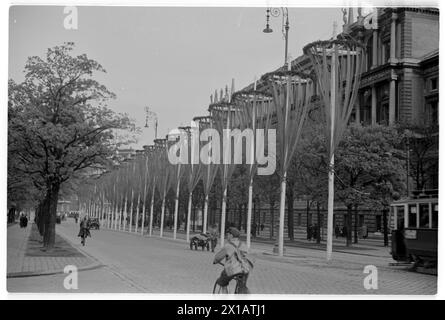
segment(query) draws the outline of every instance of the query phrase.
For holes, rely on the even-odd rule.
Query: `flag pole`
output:
[[[333,227],[334,205],[334,149],[333,151],[334,143],[335,121],[335,114],[336,94],[337,84],[336,86],[337,78],[336,74],[337,70],[337,57],[336,52],[337,48],[335,43],[333,47],[331,66],[331,93],[330,100],[331,106],[330,137],[330,152],[329,150],[330,158],[328,180],[328,205],[327,248],[327,261],[330,261],[332,257]],[[335,38],[336,31],[334,23],[333,38]]]

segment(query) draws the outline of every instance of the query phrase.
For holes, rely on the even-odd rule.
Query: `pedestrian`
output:
[[[27,219],[26,215],[22,212],[21,211],[19,221],[21,229],[22,228],[26,228],[27,226],[28,219]]]
[[[338,225],[337,223],[335,226],[335,235],[336,239],[341,235],[341,231],[339,226]]]
[[[361,232],[362,230],[362,235],[363,239],[366,239],[368,236],[368,230],[366,225],[364,224],[363,223],[362,228]]]
[[[312,224],[309,224],[308,228],[307,229],[307,238],[310,242],[312,240],[313,232],[313,228]]]
[[[87,218],[87,216],[84,216],[80,223],[80,229],[78,235],[80,238],[81,236],[81,241],[82,245],[85,245],[85,243],[84,239],[89,236],[90,238],[91,236],[89,229],[89,221]]]
[[[214,252],[215,247],[216,249],[218,234],[218,225],[216,224],[214,224],[210,226],[208,230],[208,233],[210,237],[211,247],[212,252]]]
[[[319,236],[319,228],[318,224],[315,224],[313,227],[313,234],[314,240],[318,240]]]
[[[252,228],[251,231],[252,237],[254,237],[255,239],[256,234],[257,226],[255,222],[252,224]]]
[[[261,223],[260,228],[261,231],[263,231],[265,226],[263,225],[265,224]]]

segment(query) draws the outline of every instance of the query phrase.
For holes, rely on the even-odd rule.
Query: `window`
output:
[[[438,205],[437,203],[433,203],[432,206],[432,228],[438,228]]]
[[[363,125],[370,125],[372,120],[371,117],[371,92],[370,90],[366,90],[361,93],[359,93],[360,115],[360,120]]]
[[[389,62],[390,56],[390,43],[389,41],[385,41],[382,46],[383,52],[383,64]]]
[[[382,226],[382,216],[380,215],[376,215],[376,230],[377,232],[381,232]]]
[[[404,222],[404,216],[405,210],[404,206],[398,206],[397,209],[397,229],[399,230],[403,230],[405,225]]]
[[[419,228],[429,228],[429,204],[419,204]]]
[[[408,227],[411,227],[416,228],[417,226],[417,208],[415,204],[411,205],[409,205],[408,222]]]
[[[438,102],[437,100],[433,100],[431,101],[427,101],[425,105],[425,116],[427,124],[432,125],[438,125]]]
[[[382,103],[378,109],[377,107],[377,122],[382,125],[388,125],[389,121],[389,105],[386,101],[385,103]]]
[[[430,81],[430,90],[433,91],[438,89],[438,79],[436,76],[435,78],[431,78]]]
[[[390,84],[386,83],[376,88],[378,89],[377,90],[377,101],[376,120],[378,124],[382,124],[384,125],[389,123],[389,85]]]

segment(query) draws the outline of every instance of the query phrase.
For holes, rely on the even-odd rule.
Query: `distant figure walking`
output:
[[[361,232],[362,230],[362,235],[363,239],[366,239],[368,236],[368,230],[366,225],[364,224],[363,224],[362,228]]]
[[[313,226],[314,225],[310,224],[307,229],[307,238],[310,242],[312,240],[313,234]]]
[[[251,233],[252,237],[256,238],[254,237],[256,237],[257,226],[255,222],[254,222],[251,227]]]
[[[26,215],[22,212],[20,215],[20,227],[22,228],[26,228],[28,223],[28,219]]]
[[[81,220],[80,224],[80,228],[78,236],[81,237],[81,243],[84,247],[85,243],[85,239],[89,236],[90,238],[91,236],[89,229],[89,226],[87,216],[86,216]]]
[[[341,231],[339,226],[337,225],[339,224],[336,224],[335,229],[335,234],[336,240],[340,235],[341,237]]]

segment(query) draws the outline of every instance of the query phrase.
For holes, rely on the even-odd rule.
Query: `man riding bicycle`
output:
[[[227,241],[223,248],[216,254],[214,259],[213,264],[219,263],[224,265],[224,269],[216,282],[221,288],[221,293],[228,293],[228,286],[231,280],[237,277],[239,290],[238,293],[249,293],[247,286],[247,280],[250,270],[253,266],[251,262],[246,259],[248,249],[245,244],[239,240],[240,231],[233,227],[229,227],[226,232]]]

